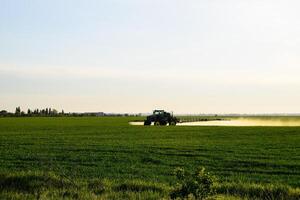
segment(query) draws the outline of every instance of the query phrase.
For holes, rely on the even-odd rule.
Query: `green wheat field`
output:
[[[128,122],[143,119],[138,117],[26,117],[22,118],[0,118],[0,199],[169,199],[169,192],[175,186],[176,180],[173,174],[174,169],[178,167],[191,171],[201,166],[217,177],[216,194],[212,199],[300,199],[300,127],[211,127],[191,126],[157,127],[131,126]]]

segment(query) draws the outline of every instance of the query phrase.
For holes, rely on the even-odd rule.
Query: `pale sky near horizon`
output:
[[[5,109],[13,112],[17,105],[24,109],[49,107],[71,111],[137,112],[149,112],[157,107],[179,113],[300,113],[300,1],[294,0],[187,0],[62,0],[0,0],[0,110]]]

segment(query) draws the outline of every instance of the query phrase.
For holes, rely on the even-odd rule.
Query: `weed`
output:
[[[188,198],[204,199],[214,194],[215,192],[213,187],[217,179],[208,172],[206,172],[204,167],[202,167],[198,169],[193,173],[187,173],[184,169],[180,168],[175,169],[175,174],[178,181],[177,185],[173,191],[171,191],[170,196],[172,199],[181,198],[183,199]]]

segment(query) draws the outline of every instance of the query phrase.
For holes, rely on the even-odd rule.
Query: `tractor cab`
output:
[[[162,115],[166,113],[164,110],[154,110],[153,113],[153,115]]]

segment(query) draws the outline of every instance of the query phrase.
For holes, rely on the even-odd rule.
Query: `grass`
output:
[[[168,187],[162,184],[134,180],[132,181],[114,181],[105,179],[99,180],[100,179],[84,180],[72,180],[58,176],[52,173],[46,173],[29,172],[25,173],[15,173],[8,175],[1,175],[0,184],[0,199],[67,199],[141,199],[141,197],[146,197],[142,199],[157,199],[168,195],[167,193],[169,189]]]
[[[0,118],[0,199],[31,199],[38,196],[42,199],[73,198],[84,199],[150,199],[167,198],[170,187],[174,185],[175,179],[171,173],[175,167],[182,167],[192,171],[199,166],[205,166],[208,170],[219,178],[218,194],[217,199],[274,199],[274,196],[292,199],[299,198],[300,176],[300,127],[155,127],[129,126],[127,122],[139,119],[128,117],[114,117],[50,118],[43,117],[39,118]]]

